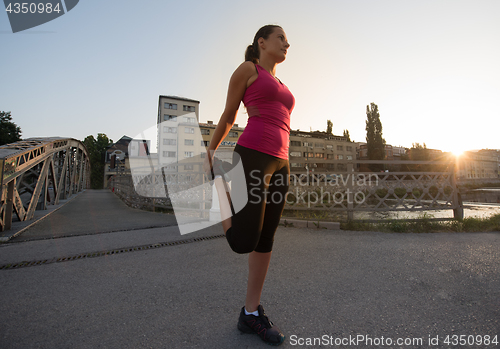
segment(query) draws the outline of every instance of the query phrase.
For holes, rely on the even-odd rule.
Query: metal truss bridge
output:
[[[18,221],[26,221],[34,218],[35,210],[40,209],[47,209],[47,205],[58,204],[59,200],[63,200],[89,187],[90,181],[90,165],[87,151],[83,143],[71,138],[51,137],[53,138],[32,138],[6,145],[0,146],[0,178],[1,182],[0,197],[1,201],[0,212],[0,231],[10,230],[15,212]]]

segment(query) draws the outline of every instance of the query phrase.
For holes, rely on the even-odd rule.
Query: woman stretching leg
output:
[[[241,311],[238,326],[241,331],[251,333],[258,333],[263,340],[271,344],[282,344],[284,335],[268,320],[260,303],[261,294],[271,258],[274,235],[280,220],[288,189],[289,164],[288,155],[290,124],[290,114],[294,105],[294,98],[288,89],[275,75],[277,65],[285,60],[289,45],[282,27],[269,25],[259,29],[252,44],[247,49],[244,62],[235,71],[230,79],[226,105],[208,148],[208,154],[204,166],[206,172],[211,172],[214,159],[214,153],[233,125],[241,102],[245,104],[249,117],[248,123],[235,148],[233,164],[239,160],[243,164],[244,175],[232,179],[232,191],[230,195],[223,177],[218,177],[214,180],[218,193],[221,206],[222,224],[230,247],[237,253],[248,253],[249,274],[245,304]],[[231,198],[247,198],[248,202],[241,210],[231,215]]]

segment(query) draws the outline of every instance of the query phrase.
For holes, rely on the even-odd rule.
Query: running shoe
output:
[[[259,335],[263,341],[269,344],[274,345],[279,345],[284,342],[285,337],[277,327],[269,320],[267,316],[264,312],[262,305],[258,305],[258,310],[259,316],[247,315],[246,316],[244,306],[241,311],[238,323],[238,328],[241,332],[248,333],[254,333]]]

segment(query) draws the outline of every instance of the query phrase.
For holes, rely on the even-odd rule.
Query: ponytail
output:
[[[248,46],[245,52],[245,61],[250,61],[256,64],[259,62],[260,52],[258,43],[258,39],[262,37],[267,40],[269,36],[273,32],[275,28],[282,28],[277,25],[267,25],[260,28],[256,34],[254,40],[252,44]]]
[[[249,45],[246,50],[245,53],[245,61],[250,61],[255,64],[257,64],[259,61],[259,52],[257,48],[257,53],[254,46],[255,45]]]

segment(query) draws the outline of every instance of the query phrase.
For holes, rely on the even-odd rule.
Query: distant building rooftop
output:
[[[168,95],[160,95],[159,98],[168,98],[173,99],[186,101],[191,102],[200,103],[199,101],[182,97],[178,96]]]

